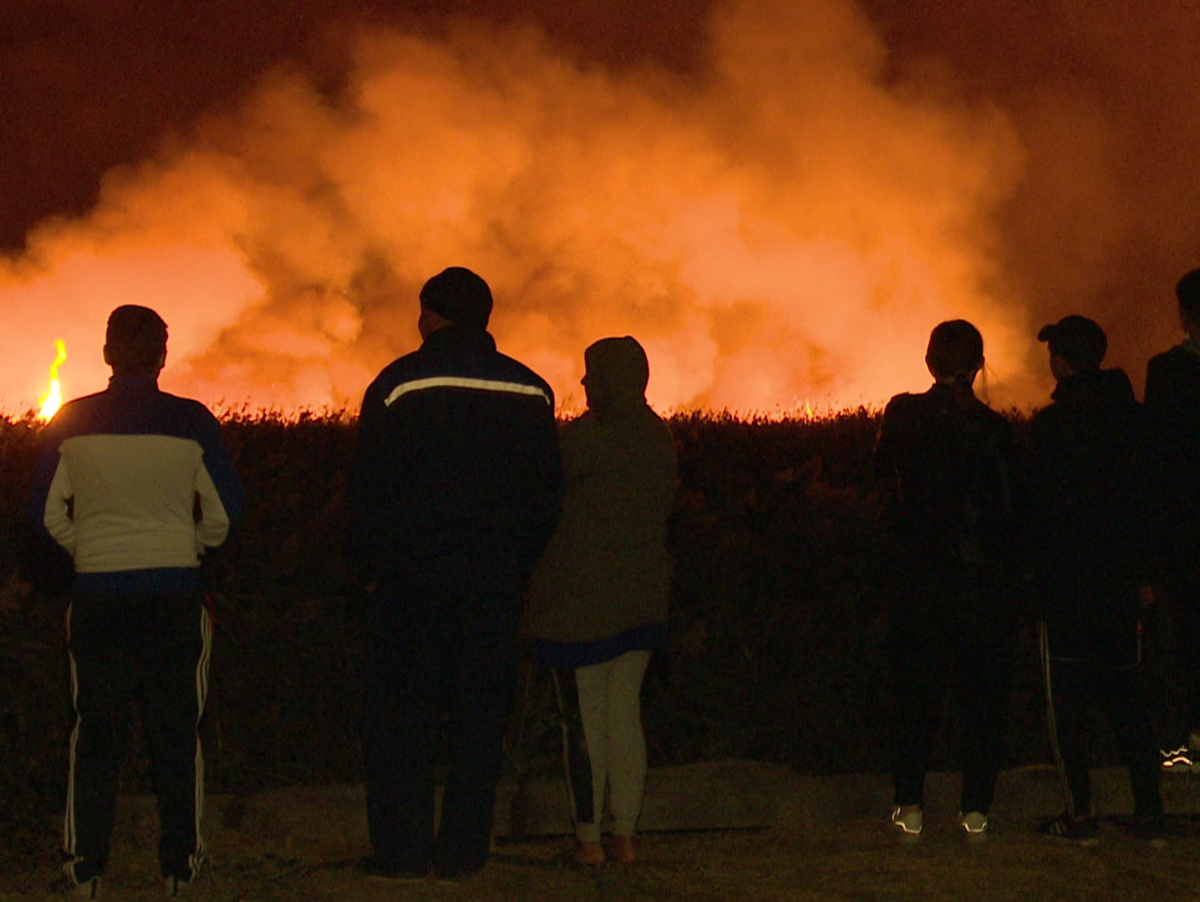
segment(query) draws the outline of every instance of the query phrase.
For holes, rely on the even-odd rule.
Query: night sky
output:
[[[516,34],[540,34],[532,46],[586,89],[598,83],[623,103],[649,97],[643,131],[654,141],[655,120],[684,150],[719,148],[722,158],[707,171],[729,178],[711,202],[736,193],[741,210],[754,209],[755,240],[768,243],[778,222],[795,231],[803,205],[862,205],[864,224],[805,224],[804,241],[907,228],[928,204],[932,226],[961,256],[936,281],[949,296],[969,285],[966,313],[992,333],[1024,334],[1069,312],[1092,314],[1110,331],[1110,363],[1124,366],[1140,387],[1147,357],[1180,339],[1171,291],[1177,277],[1200,262],[1200,69],[1200,3],[1151,0],[1139,4],[1071,2],[946,4],[937,0],[815,0],[811,3],[669,0],[649,6],[625,0],[564,3],[530,0],[384,3],[380,0],[68,0],[7,0],[0,8],[0,245],[10,261],[8,284],[25,284],[66,254],[56,221],[103,233],[103,182],[150,184],[148,194],[165,190],[142,169],[149,161],[169,173],[194,145],[236,155],[264,83],[294,79],[337,111],[364,82],[363,34],[403,35],[471,61],[467,33],[502,60]],[[740,396],[719,386],[762,381],[763,398],[795,384],[796,397],[825,390],[837,401],[858,321],[793,328],[807,345],[804,367],[761,375],[748,370],[744,350],[725,326],[725,310],[739,324],[773,314],[764,286],[704,307],[723,375],[663,394],[670,403],[725,403]],[[912,156],[929,155],[928,185],[913,188],[902,216],[875,220],[873,195],[886,176],[857,179],[841,193],[807,192],[758,212],[763,196],[822,165],[795,151],[797,141],[827,141],[827,119],[858,135],[874,157],[916,127],[924,140],[892,167],[896,181],[912,183]],[[236,327],[261,314],[287,319],[303,293],[273,268],[274,253],[259,240],[239,244],[258,280],[269,284],[266,304],[229,311],[229,329],[209,328],[203,345],[189,350],[189,380],[225,384],[240,353]],[[1006,340],[1000,400],[1034,401],[1048,387],[1037,342]],[[830,109],[790,108],[779,114],[780,150],[772,150],[774,108],[789,107],[789,85],[837,69],[843,43],[848,75],[811,100]],[[637,321],[633,305],[609,324],[578,315],[546,341],[562,343],[564,361],[599,331]],[[499,275],[501,288],[527,287],[552,251],[514,250],[525,263]],[[725,281],[685,276],[662,291],[682,307]],[[391,246],[381,253],[379,292],[413,290]],[[359,341],[353,360],[365,374],[391,353],[362,343],[357,326],[331,342]],[[554,309],[532,300],[504,329],[527,336]],[[379,326],[369,291],[345,289],[360,327]],[[329,375],[331,398],[353,398],[363,377],[348,370]],[[585,296],[607,268],[580,264],[565,281]],[[953,314],[952,299],[913,312],[924,335],[937,316]],[[885,99],[888,107],[871,108],[842,87],[855,79]],[[673,307],[671,316],[655,320],[667,336],[693,329]],[[356,251],[353,286],[370,281],[370,253]],[[552,110],[553,83],[539,69],[539,109]],[[738,146],[738,110],[756,106],[744,138],[753,148]],[[850,393],[878,390],[873,373],[850,383]],[[692,143],[700,121],[721,123]],[[511,96],[514,75],[496,76]],[[248,382],[268,381],[248,364]],[[558,195],[538,196],[539,209]]]

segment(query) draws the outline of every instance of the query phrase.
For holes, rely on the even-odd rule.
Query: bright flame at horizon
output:
[[[495,31],[463,24],[442,41],[383,30],[360,35],[348,88],[333,100],[294,70],[274,72],[238,110],[209,118],[187,142],[175,142],[155,159],[108,173],[97,208],[83,220],[46,222],[30,235],[25,257],[0,263],[0,304],[23,345],[0,361],[0,400],[19,398],[49,323],[70,323],[74,385],[97,391],[108,377],[98,353],[108,312],[120,303],[139,303],[160,310],[171,330],[163,388],[225,408],[353,409],[382,365],[417,346],[417,293],[424,280],[449,264],[470,266],[490,283],[497,301],[491,327],[500,348],[545,376],[565,409],[580,407],[583,349],[603,335],[635,335],[651,358],[650,402],[659,410],[714,409],[741,412],[869,406],[930,383],[922,358],[929,332],[941,319],[968,318],[982,330],[997,403],[1029,402],[1029,336],[1023,308],[996,271],[990,214],[1020,177],[1022,153],[1010,124],[994,108],[954,99],[887,74],[883,41],[851,0],[725,0],[713,13],[711,70],[701,78],[590,70],[563,56],[532,30]]]
[[[63,397],[61,385],[58,373],[59,368],[67,359],[65,342],[62,338],[55,339],[56,357],[49,370],[49,387],[47,391],[39,400],[39,407],[38,418],[44,421],[48,421],[52,419],[63,403]]]

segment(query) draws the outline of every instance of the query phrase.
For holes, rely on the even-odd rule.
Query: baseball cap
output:
[[[1037,334],[1038,341],[1047,342],[1051,352],[1062,357],[1076,370],[1098,369],[1107,351],[1107,339],[1104,330],[1092,319],[1078,315],[1068,315],[1057,322],[1042,327]]]

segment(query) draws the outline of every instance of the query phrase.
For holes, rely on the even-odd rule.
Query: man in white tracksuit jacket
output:
[[[205,852],[199,824],[203,803],[203,758],[198,729],[207,690],[212,630],[200,576],[202,552],[223,542],[241,507],[241,489],[215,418],[201,403],[160,392],[156,382],[166,356],[167,324],[151,309],[126,304],[110,314],[103,354],[114,372],[107,390],[67,403],[44,431],[30,509],[34,526],[46,532],[74,558],[75,574],[67,620],[72,699],[77,718],[72,735],[64,833],[65,873],[72,894],[96,899],[108,858],[118,785],[118,765],[128,736],[132,704],[137,697],[150,754],[161,823],[159,857],[168,896],[178,895],[198,875]]]

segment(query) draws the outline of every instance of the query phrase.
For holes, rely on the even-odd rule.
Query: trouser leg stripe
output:
[[[1045,622],[1041,621],[1038,626],[1039,651],[1042,665],[1046,700],[1048,734],[1052,753],[1067,803],[1067,814],[1073,818],[1077,816],[1075,801],[1066,772],[1065,763],[1061,753],[1055,710],[1048,631]]]
[[[70,736],[67,794],[64,817],[63,840],[64,853],[72,857],[64,864],[63,869],[72,880],[74,880],[74,867],[78,862],[75,811],[76,767],[76,751],[80,730],[81,717],[78,706],[79,685],[76,660],[71,648],[71,625],[72,605],[68,605],[65,620],[70,676],[71,698],[72,707],[75,713],[75,723]]]
[[[212,644],[212,621],[207,605],[203,605],[200,612],[201,650],[196,669],[197,714],[194,781],[195,801],[195,833],[196,843],[194,851],[189,857],[189,868],[192,880],[198,877],[205,850],[201,831],[204,800],[204,759],[199,733],[199,723],[204,711],[208,690],[209,672]]]

